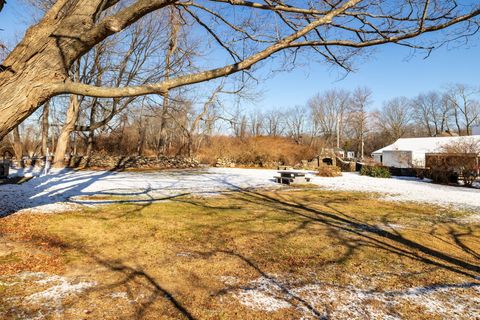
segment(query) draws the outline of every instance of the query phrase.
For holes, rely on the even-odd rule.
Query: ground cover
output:
[[[117,203],[54,214],[13,214],[0,220],[0,318],[79,319],[123,319],[127,318],[168,319],[188,318],[195,319],[310,319],[321,318],[344,319],[358,318],[379,319],[411,318],[422,319],[471,319],[480,316],[480,225],[470,217],[475,216],[475,210],[456,211],[450,208],[415,203],[386,201],[378,198],[378,194],[321,190],[314,188],[295,187],[271,190],[253,189],[239,189],[211,196],[191,195],[177,196],[164,201],[137,203]]]

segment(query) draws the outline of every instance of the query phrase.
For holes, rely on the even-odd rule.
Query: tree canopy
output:
[[[286,1],[272,0],[254,1],[232,0],[60,0],[41,2],[46,4],[44,15],[37,24],[29,28],[23,39],[9,54],[0,66],[0,128],[0,139],[4,136],[53,96],[64,94],[109,98],[127,97],[154,94],[165,95],[169,90],[234,74],[241,71],[247,72],[258,63],[284,51],[285,66],[292,67],[299,56],[303,55],[310,59],[330,63],[348,71],[352,70],[352,64],[357,56],[367,48],[389,43],[429,51],[449,41],[456,41],[470,37],[478,31],[480,6],[470,1],[444,0],[418,0],[384,1],[362,0]],[[140,85],[113,87],[81,83],[70,78],[71,68],[74,62],[111,36],[121,32],[147,15],[168,8],[175,10],[181,19],[190,25],[194,32],[203,35],[202,40],[224,52],[230,61],[220,64],[227,59],[219,59],[196,70],[189,69],[176,75]]]

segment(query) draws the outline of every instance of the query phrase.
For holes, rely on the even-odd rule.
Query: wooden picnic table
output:
[[[311,178],[311,176],[310,175],[315,173],[314,171],[298,170],[278,170],[277,172],[281,175],[273,177],[275,178],[277,183],[287,184],[294,183],[305,183],[310,182]]]

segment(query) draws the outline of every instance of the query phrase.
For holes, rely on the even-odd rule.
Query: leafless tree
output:
[[[470,135],[472,127],[480,118],[480,102],[478,99],[480,94],[480,90],[472,86],[461,84],[450,85],[447,92],[446,96],[451,106],[455,124],[459,134],[463,134]]]
[[[340,147],[340,143],[344,132],[347,119],[348,111],[350,100],[350,93],[344,90],[332,89],[316,95],[308,101],[308,105],[311,111],[312,116],[316,126],[323,137],[332,144],[335,138],[337,148]]]
[[[409,99],[405,97],[397,97],[385,102],[383,107],[381,111],[377,114],[378,125],[389,138],[392,142],[404,136],[407,132],[411,123],[412,118],[410,110],[411,110],[411,103]]]
[[[429,136],[436,136],[449,129],[449,105],[439,92],[432,91],[430,92],[420,94],[412,100],[412,104],[413,118],[422,130],[421,134],[426,134]]]
[[[105,83],[113,87],[126,86],[134,84],[141,84],[164,77],[162,64],[152,62],[163,48],[168,38],[163,39],[157,35],[163,32],[165,27],[156,16],[152,16],[129,28],[124,36],[129,40],[126,47],[119,40],[112,37],[111,41],[105,41],[98,45],[91,52],[80,59],[78,66],[78,77],[82,83],[100,85]],[[67,121],[62,129],[55,152],[54,166],[59,167],[64,166],[63,159],[67,150],[71,133],[75,131],[88,132],[86,158],[90,158],[92,150],[95,130],[107,125],[116,115],[135,102],[136,96],[122,98],[108,99],[81,97],[78,107],[70,102],[67,114]],[[85,117],[85,124],[78,124],[82,109],[90,110],[89,115]],[[103,113],[102,117],[97,120],[98,115]],[[172,58],[172,63],[177,61]]]
[[[349,126],[353,129],[354,135],[354,139],[358,142],[358,147],[357,151],[361,160],[364,158],[365,137],[369,130],[368,122],[369,118],[369,113],[368,109],[372,102],[372,91],[367,87],[357,87],[354,91],[351,97],[350,107],[349,112],[350,113],[349,120]]]
[[[267,135],[269,136],[276,137],[281,135],[285,132],[284,114],[278,110],[271,110],[265,113],[265,130]]]
[[[38,23],[30,28],[24,38],[11,52],[0,66],[0,94],[2,100],[0,107],[0,139],[4,136],[52,97],[61,94],[72,94],[105,98],[116,98],[149,94],[165,94],[172,89],[230,75],[241,71],[246,72],[259,62],[263,61],[281,51],[293,54],[286,57],[294,57],[301,53],[309,54],[313,52],[326,61],[350,71],[352,61],[362,49],[387,43],[393,43],[420,49],[431,50],[439,43],[468,36],[477,31],[480,9],[477,4],[467,1],[459,5],[458,0],[390,1],[373,1],[349,0],[312,2],[308,1],[266,1],[256,2],[237,0],[184,1],[180,0],[57,0],[45,13]],[[70,78],[69,71],[74,62],[108,37],[118,33],[155,11],[173,8],[183,17],[189,16],[198,28],[211,38],[232,60],[228,64],[211,67],[210,63],[204,69],[182,73],[168,79],[162,79],[145,84],[113,87],[82,83]],[[441,33],[441,37],[429,37],[429,42],[417,36],[450,28],[450,33]],[[234,14],[233,8],[242,8],[242,14]]]
[[[286,112],[286,121],[287,133],[291,138],[295,140],[296,143],[300,143],[306,130],[308,118],[307,108],[303,106],[296,106]]]
[[[192,157],[195,150],[194,151],[195,140],[197,140],[197,145],[201,144],[201,139],[198,139],[203,135],[199,131],[201,127],[202,123],[206,125],[204,127],[207,131],[211,131],[211,127],[217,119],[216,113],[212,111],[220,105],[219,97],[223,92],[223,82],[217,86],[203,104],[199,112],[195,112],[190,101],[186,101],[181,104],[183,108],[175,110],[175,115],[172,115],[172,118],[181,129],[182,134],[185,140],[180,149],[180,153],[184,150],[188,157]]]
[[[249,121],[250,135],[255,137],[260,136],[263,134],[264,130],[264,116],[261,112],[257,111],[250,113],[249,117]]]

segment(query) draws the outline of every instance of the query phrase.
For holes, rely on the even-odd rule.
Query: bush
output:
[[[331,166],[323,165],[318,168],[318,172],[317,174],[318,176],[327,177],[334,177],[339,176],[341,175],[341,171],[339,167],[335,166]]]
[[[203,163],[214,165],[220,159],[227,159],[239,166],[269,167],[274,168],[280,165],[287,165],[292,166],[304,159],[311,159],[315,154],[315,150],[309,146],[296,143],[292,139],[281,137],[248,137],[243,139],[225,136],[216,136],[209,139],[208,143],[201,147],[196,157]]]
[[[430,169],[428,176],[434,183],[443,184],[448,184],[452,183],[454,184],[458,184],[458,174],[452,171],[444,170],[432,169],[431,171]]]
[[[360,174],[372,177],[385,178],[390,178],[391,174],[388,168],[379,166],[363,166],[360,171]]]

